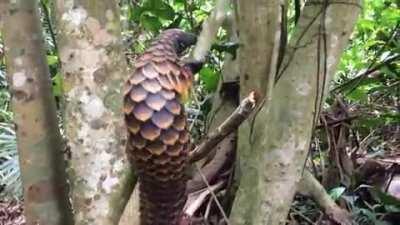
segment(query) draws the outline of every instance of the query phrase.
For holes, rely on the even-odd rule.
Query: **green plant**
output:
[[[19,165],[17,147],[16,140],[16,136],[11,124],[7,123],[0,123],[0,191],[0,196],[5,197],[20,198],[22,195],[22,189],[21,182]]]

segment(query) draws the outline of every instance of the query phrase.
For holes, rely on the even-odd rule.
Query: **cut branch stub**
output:
[[[195,162],[201,159],[207,155],[214,147],[228,135],[234,131],[239,127],[242,122],[246,120],[254,110],[260,101],[257,92],[253,91],[244,99],[243,99],[241,103],[231,115],[213,132],[209,134],[205,137],[203,142],[192,151],[189,156],[189,159],[191,163]]]

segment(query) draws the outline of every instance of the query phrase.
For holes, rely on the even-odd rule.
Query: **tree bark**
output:
[[[268,224],[273,225],[284,224],[291,202],[296,190],[296,186],[299,181],[306,158],[315,121],[317,117],[324,93],[334,73],[341,54],[352,30],[360,9],[358,1],[348,0],[337,3],[324,4],[328,1],[308,1],[300,18],[293,37],[290,42],[279,73],[277,74],[280,78],[274,88],[271,100],[267,111],[265,106],[257,116],[257,121],[263,121],[263,125],[254,126],[256,132],[247,148],[240,148],[241,156],[240,167],[242,178],[231,217],[233,224]],[[252,55],[247,58],[252,59],[257,56]]]
[[[55,101],[51,89],[50,76],[45,54],[40,20],[37,10],[38,6],[37,1],[2,1],[1,6],[4,14],[3,31],[6,50],[6,57],[7,73],[10,85],[10,90],[12,94],[12,107],[14,112],[21,172],[24,190],[24,204],[26,220],[28,225],[40,224],[65,225],[72,225],[72,215],[69,202],[65,171],[65,165],[62,153],[64,147],[58,125]]]
[[[5,19],[6,13],[8,6],[7,7],[8,2],[6,1],[0,1],[0,32],[3,28],[4,21]]]
[[[70,162],[70,173],[72,189],[72,199],[75,215],[76,224],[93,224],[100,225],[117,224],[134,186],[135,178],[124,153],[126,138],[125,127],[123,123],[122,112],[122,98],[121,87],[128,74],[126,60],[124,56],[121,43],[119,13],[116,1],[95,1],[89,0],[65,1],[59,0],[55,6],[59,18],[57,22],[59,31],[58,36],[61,65],[64,76],[64,85],[66,105],[66,115],[65,122],[66,134],[72,154]]]
[[[256,117],[252,117],[242,124],[239,130],[238,135],[236,173],[240,179],[241,187],[238,191],[231,217],[238,224],[244,224],[239,221],[246,221],[245,217],[250,216],[249,212],[253,211],[252,206],[255,201],[262,195],[263,190],[257,188],[255,181],[262,176],[263,171],[256,169],[256,154],[260,154],[265,149],[257,149],[252,146],[254,142],[258,142],[265,139],[263,131],[269,108],[276,70],[276,65],[280,47],[282,20],[282,8],[283,10],[287,2],[278,0],[260,0],[254,1],[238,0],[236,1],[238,32],[239,36],[238,63],[240,79],[240,97],[243,98],[247,96],[250,91],[255,91],[260,94],[264,101],[261,106],[261,110],[256,109],[255,113]],[[243,211],[239,205],[243,205]],[[250,144],[250,139],[254,139]]]

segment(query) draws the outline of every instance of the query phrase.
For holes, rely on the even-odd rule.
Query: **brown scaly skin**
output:
[[[185,190],[187,178],[184,173],[188,163],[188,155],[189,135],[187,128],[186,115],[181,100],[182,96],[187,96],[192,83],[192,75],[193,69],[199,69],[198,64],[190,64],[184,65],[179,58],[180,53],[196,41],[195,36],[176,29],[172,29],[163,32],[151,45],[147,51],[137,59],[133,73],[125,84],[124,93],[124,108],[125,120],[128,130],[127,154],[130,161],[136,168],[139,178],[141,225],[177,225],[186,199]]]

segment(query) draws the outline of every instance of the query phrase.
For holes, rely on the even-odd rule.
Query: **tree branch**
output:
[[[319,182],[308,170],[304,170],[303,175],[299,184],[297,190],[300,194],[311,196],[332,220],[342,225],[351,225],[351,222],[349,213],[338,206],[335,202],[329,195],[324,188]]]
[[[377,71],[382,68],[382,67],[391,63],[395,61],[400,58],[400,54],[398,54],[396,55],[390,56],[378,64],[377,64],[369,69],[365,70],[365,71],[360,73],[350,80],[349,80],[335,88],[331,91],[334,92],[340,90],[343,88],[348,86],[356,82],[358,83],[363,79],[369,75]],[[358,85],[353,85],[356,86]]]
[[[259,102],[258,96],[257,96],[256,92],[251,92],[248,97],[245,98],[238,107],[219,127],[213,132],[207,135],[202,143],[198,146],[191,153],[189,156],[189,161],[192,163],[197,161],[201,159],[207,155],[214,147],[228,135],[232,132],[236,130],[244,120],[248,118],[251,113],[256,107]]]
[[[207,54],[210,49],[212,44],[216,37],[218,30],[221,26],[226,17],[227,13],[227,9],[229,5],[230,0],[218,0],[214,9],[206,21],[204,21],[202,26],[202,30],[198,38],[198,40],[193,52],[193,59],[200,61],[204,61]]]
[[[351,116],[347,116],[349,117],[339,119],[337,120],[331,121],[325,124],[320,124],[316,126],[316,129],[320,129],[325,127],[327,126],[331,126],[336,125],[343,122],[348,122],[358,118],[360,116],[358,115],[353,115]]]
[[[52,42],[54,46],[54,52],[57,53],[58,53],[58,46],[56,40],[56,35],[53,28],[54,28],[52,22],[50,18],[50,14],[48,8],[46,4],[43,0],[41,0],[39,1],[44,15],[44,18],[48,25],[48,29]],[[58,63],[59,65],[59,62]]]

